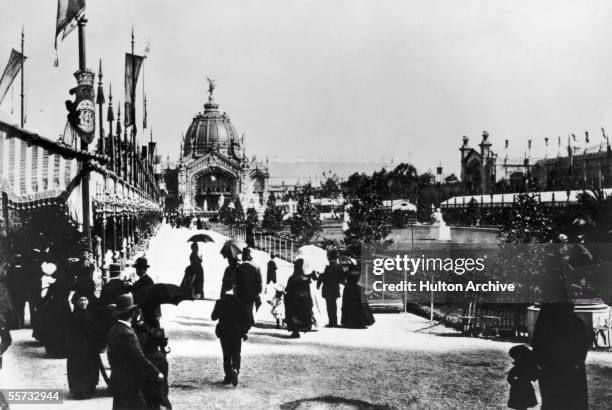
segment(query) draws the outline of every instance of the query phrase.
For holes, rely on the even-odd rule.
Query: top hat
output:
[[[117,263],[112,263],[110,264],[109,265],[109,272],[112,273],[121,273],[121,265]]]
[[[138,307],[138,305],[134,304],[133,296],[131,293],[128,293],[117,296],[115,304],[110,306],[114,306],[114,313],[117,315],[121,315],[125,313],[129,312]]]
[[[142,257],[140,257],[136,259],[135,264],[135,268],[146,268],[150,267],[146,258]]]

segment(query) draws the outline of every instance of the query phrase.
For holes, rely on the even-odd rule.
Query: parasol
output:
[[[177,285],[164,283],[156,283],[158,284],[148,285],[136,291],[134,295],[134,299],[135,303],[142,306],[149,304],[172,304],[177,305],[181,302],[187,300],[193,300],[193,298]]]
[[[210,242],[214,242],[214,240],[210,236],[206,234],[201,233],[199,234],[193,235],[192,237],[187,240],[187,242],[205,242],[203,243]]]
[[[305,245],[298,249],[298,254],[297,259],[304,259],[304,264],[303,268],[305,274],[309,274],[313,272],[322,273],[325,269],[325,268],[329,263],[327,256],[327,251],[314,245]]]
[[[227,241],[226,241],[220,251],[221,255],[222,255],[226,258],[236,258],[242,251],[247,245],[243,240],[239,239],[232,239]]]

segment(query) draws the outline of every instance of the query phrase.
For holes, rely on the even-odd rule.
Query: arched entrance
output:
[[[202,171],[193,176],[194,191],[194,207],[201,211],[213,212],[218,210],[221,205],[218,201],[222,194],[225,197],[235,195],[236,177],[221,169],[216,168]]]

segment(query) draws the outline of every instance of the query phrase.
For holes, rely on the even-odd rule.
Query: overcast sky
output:
[[[495,149],[502,151],[505,139],[510,139],[510,156],[523,156],[529,139],[533,139],[533,156],[544,154],[544,138],[549,136],[555,154],[558,135],[566,142],[568,133],[576,133],[583,142],[585,129],[599,143],[601,126],[612,129],[612,4],[608,1],[555,1],[425,0],[421,1],[327,0],[251,0],[87,0],[87,65],[96,70],[102,57],[105,89],[112,81],[114,102],[123,101],[124,52],[129,50],[131,25],[136,33],[136,53],[142,53],[148,39],[152,47],[145,69],[150,124],[164,154],[177,155],[180,137],[206,100],[206,76],[217,79],[216,99],[221,111],[226,111],[240,134],[246,133],[247,151],[258,156],[345,158],[376,160],[410,161],[423,171],[443,163],[446,173],[459,169],[459,147],[463,134],[476,146],[483,130],[489,131]],[[26,28],[27,128],[55,139],[65,125],[64,101],[75,82],[72,75],[77,67],[77,31],[59,44],[59,68],[53,68],[53,41],[56,12],[55,0],[0,0],[0,65],[5,65],[12,47],[18,48],[22,22]],[[0,109],[5,112],[12,110],[10,92]],[[18,121],[18,86],[14,93],[14,119]]]

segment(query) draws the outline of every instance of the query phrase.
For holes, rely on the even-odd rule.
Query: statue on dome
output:
[[[209,84],[209,89],[208,89],[210,97],[212,97],[214,90],[215,89],[217,84],[215,80],[207,77],[208,78],[206,78]]]

